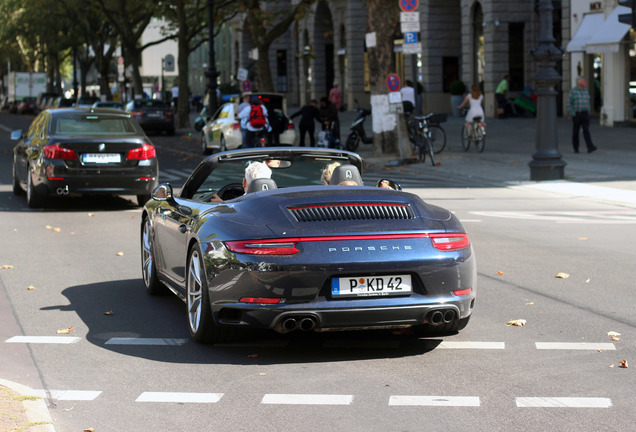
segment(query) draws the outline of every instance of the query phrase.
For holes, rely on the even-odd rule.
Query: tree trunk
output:
[[[369,78],[371,90],[371,102],[373,114],[373,130],[374,134],[373,149],[373,155],[400,155],[398,136],[398,122],[402,121],[401,115],[389,112],[389,102],[388,95],[389,91],[386,85],[387,78],[391,73],[395,73],[394,64],[393,42],[399,26],[399,6],[397,2],[382,0],[369,0],[367,4],[368,10],[368,32],[376,34],[376,46],[367,48],[369,71]]]
[[[190,52],[188,35],[189,31],[185,9],[183,2],[178,2],[177,9],[177,18],[179,27],[178,34],[178,73],[179,101],[177,106],[176,123],[176,128],[190,128],[189,113],[189,106],[190,92],[188,80],[189,74],[188,56]],[[211,97],[216,97],[216,95],[211,95]]]

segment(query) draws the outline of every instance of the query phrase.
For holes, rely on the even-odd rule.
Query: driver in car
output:
[[[245,175],[242,183],[245,194],[248,189],[251,182],[256,179],[264,179],[262,178],[270,179],[272,172],[268,165],[263,162],[252,162],[245,168]],[[218,201],[224,201],[218,194],[214,194],[210,200],[211,202]]]

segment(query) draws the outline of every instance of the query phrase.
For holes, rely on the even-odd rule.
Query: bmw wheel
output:
[[[212,314],[209,298],[206,272],[202,253],[199,245],[194,245],[190,251],[187,264],[186,287],[186,295],[187,315],[190,333],[192,337],[196,342],[204,344],[230,340],[230,328],[222,328],[215,324]]]
[[[146,291],[152,295],[160,295],[167,292],[166,288],[158,279],[154,260],[153,245],[150,220],[147,216],[144,220],[141,238],[141,259],[143,280]]]
[[[20,184],[17,174],[15,162],[14,158],[14,162],[12,165],[12,180],[13,178],[12,185],[13,193],[16,195],[24,195],[25,191],[24,190]]]
[[[43,203],[43,197],[38,194],[33,183],[32,176],[29,168],[28,170],[27,177],[27,189],[26,193],[27,197],[27,206],[30,208],[38,208],[42,207]]]

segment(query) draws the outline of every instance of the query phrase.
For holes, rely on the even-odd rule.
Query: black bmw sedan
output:
[[[47,198],[56,196],[102,194],[119,195],[136,195],[139,205],[144,205],[158,182],[158,164],[155,148],[131,115],[118,110],[69,108],[44,110],[34,120],[25,134],[22,130],[13,131],[10,137],[18,142],[13,151],[13,191],[17,196],[26,193],[27,205],[32,208],[43,206]]]

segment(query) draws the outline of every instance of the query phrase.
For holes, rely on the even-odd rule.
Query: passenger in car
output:
[[[329,164],[324,168],[323,169],[321,173],[321,180],[325,185],[329,185],[330,183],[331,178],[336,167],[340,166],[342,164],[339,162],[334,162]]]
[[[252,162],[246,167],[245,172],[245,176],[243,179],[243,186],[246,193],[251,182],[256,179],[271,179],[272,170],[263,162]]]

